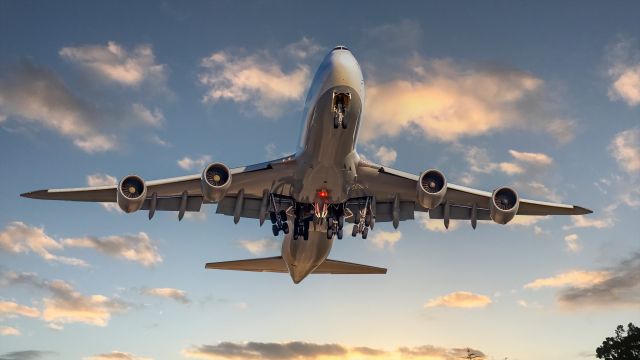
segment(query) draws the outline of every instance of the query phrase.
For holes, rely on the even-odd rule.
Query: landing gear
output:
[[[289,234],[289,226],[287,222],[287,215],[285,210],[276,211],[278,208],[275,202],[275,199],[272,193],[270,196],[273,209],[269,214],[270,220],[272,224],[272,232],[274,236],[278,236],[281,230],[284,234]]]
[[[343,235],[344,217],[344,205],[340,204],[342,205],[337,206],[333,206],[328,213],[327,222],[327,238],[332,239],[334,235],[337,235],[338,239],[342,239]]]
[[[313,214],[307,216],[305,206],[301,204],[296,204],[295,209],[294,231],[293,235],[293,239],[297,240],[301,237],[305,240],[309,240],[309,225],[312,220],[314,216]]]
[[[372,197],[361,198],[360,201],[365,200],[363,205],[361,201],[356,204],[357,208],[354,212],[353,217],[354,221],[354,225],[352,231],[352,236],[355,237],[359,233],[361,234],[363,239],[366,239],[368,235],[369,229],[373,229],[375,222],[375,214],[373,210],[375,207],[375,199]]]
[[[349,105],[351,98],[351,93],[334,93],[333,98],[333,103],[334,121],[333,125],[336,129],[340,127],[347,129],[348,125],[347,116],[346,116]]]

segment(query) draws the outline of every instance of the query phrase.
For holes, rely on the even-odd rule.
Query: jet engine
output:
[[[421,173],[417,183],[417,195],[418,201],[423,208],[431,209],[437,207],[443,201],[447,188],[447,182],[445,176],[438,170],[431,169]]]
[[[495,189],[490,200],[490,218],[496,223],[504,225],[511,221],[517,213],[519,206],[519,198],[514,189],[506,187]]]
[[[147,192],[147,188],[144,181],[141,177],[134,175],[130,175],[123,178],[118,185],[117,194],[117,202],[119,207],[126,213],[132,213],[142,208]]]
[[[231,184],[232,177],[229,168],[225,165],[221,163],[212,163],[205,168],[202,174],[201,181],[201,188],[203,196],[207,201],[214,202],[219,202],[224,196]]]

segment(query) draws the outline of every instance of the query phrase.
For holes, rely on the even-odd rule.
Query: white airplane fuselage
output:
[[[339,204],[349,199],[349,190],[355,182],[357,164],[359,160],[355,147],[364,105],[365,93],[363,76],[359,65],[352,53],[344,47],[336,47],[324,59],[318,69],[311,84],[305,104],[304,117],[296,158],[296,171],[294,176],[293,197],[297,202],[311,204],[318,203]],[[282,248],[282,255],[294,282],[299,283],[328,257],[334,239],[328,239],[326,226],[311,223],[308,240],[294,239],[291,233],[285,235]],[[344,114],[345,128],[334,126],[336,96],[345,96],[349,99]],[[326,192],[324,198],[319,195],[322,191]]]

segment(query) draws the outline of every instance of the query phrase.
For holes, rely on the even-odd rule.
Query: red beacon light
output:
[[[322,199],[327,199],[329,195],[327,190],[325,189],[320,189],[322,190],[318,190],[318,197]]]

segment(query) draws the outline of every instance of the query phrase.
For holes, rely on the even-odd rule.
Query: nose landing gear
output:
[[[351,93],[334,93],[333,96],[334,127],[335,128],[341,127],[345,130],[348,126],[348,123],[346,115],[351,97]]]

